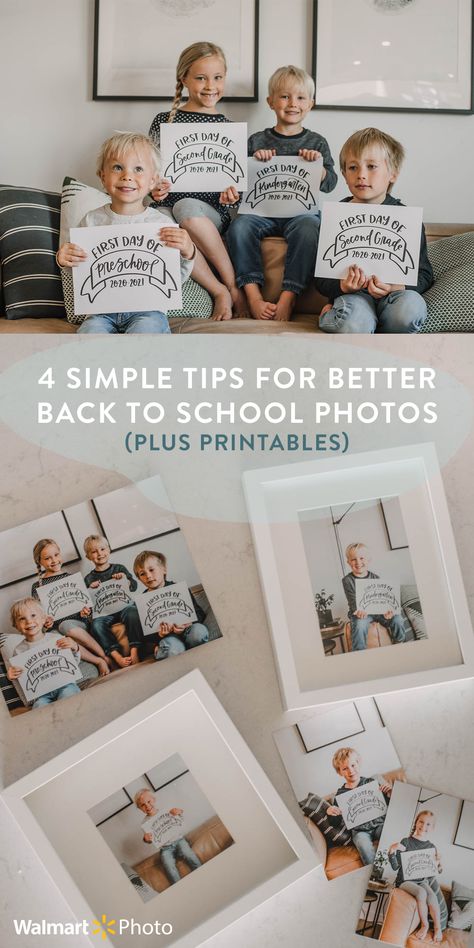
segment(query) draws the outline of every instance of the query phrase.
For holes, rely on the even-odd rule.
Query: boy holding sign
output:
[[[106,655],[114,660],[119,667],[126,667],[130,665],[139,663],[139,649],[143,642],[143,635],[137,609],[134,603],[129,602],[121,603],[117,599],[117,607],[114,612],[103,615],[95,616],[92,621],[92,633],[103,648]],[[106,538],[96,535],[90,535],[85,540],[83,545],[86,556],[94,564],[94,568],[84,578],[86,586],[92,590],[97,589],[104,584],[113,580],[120,582],[125,580],[131,593],[137,589],[137,582],[124,565],[110,563],[110,547]],[[112,630],[112,626],[117,623],[123,623],[130,647],[130,656],[124,656],[121,648]]]
[[[367,569],[371,559],[370,552],[364,543],[358,542],[349,545],[346,549],[346,559],[351,571],[341,580],[348,605],[348,615],[351,625],[351,651],[364,650],[367,646],[367,640],[370,624],[375,621],[387,628],[393,643],[400,643],[406,640],[404,624],[401,615],[395,614],[390,610],[381,615],[369,615],[357,606],[357,581],[367,579],[379,579],[379,575]]]
[[[46,622],[47,617],[38,601],[30,596],[13,603],[10,611],[12,626],[24,637],[24,641],[19,643],[13,651],[12,657],[41,648],[67,650],[68,654],[64,656],[64,660],[59,663],[58,674],[61,674],[61,665],[66,671],[67,677],[71,679],[69,683],[62,685],[42,694],[33,701],[32,707],[36,708],[79,694],[79,689],[75,681],[80,676],[77,671],[80,658],[80,645],[68,636],[61,636],[55,632],[44,633],[43,628]],[[25,674],[25,667],[12,663],[8,669],[7,678],[12,682]],[[57,663],[54,657],[49,657],[43,663],[45,669],[44,673],[54,681],[55,670],[53,666]],[[37,674],[33,686],[34,690],[40,681]],[[27,690],[23,688],[26,698],[28,698]],[[50,670],[45,670],[48,664]]]
[[[154,656],[156,660],[162,660],[172,655],[176,655],[207,642],[209,637],[208,628],[202,623],[206,615],[190,592],[188,592],[198,621],[179,624],[175,623],[161,622],[157,633],[159,641],[154,650]],[[151,591],[174,585],[173,580],[167,580],[167,564],[166,557],[161,552],[149,551],[145,550],[136,557],[133,568],[136,576],[144,585],[147,591]]]
[[[110,195],[111,202],[85,215],[78,226],[84,227],[157,223],[157,237],[165,247],[174,248],[180,252],[181,270],[181,283],[185,282],[192,272],[196,249],[188,233],[179,227],[169,225],[169,219],[155,208],[145,207],[144,201],[159,179],[159,154],[153,142],[145,134],[115,134],[103,144],[98,157],[97,170],[105,191]],[[77,332],[83,333],[170,333],[169,324],[165,313],[160,311],[147,312],[128,312],[87,315]],[[56,256],[59,267],[74,267],[84,262],[89,255],[77,244],[66,242],[59,249]]]
[[[422,296],[433,283],[433,273],[427,254],[425,233],[422,225],[421,231],[418,276],[416,287],[388,283],[378,278],[377,274],[367,274],[360,266],[352,265],[343,279],[338,280],[316,277],[316,288],[331,301],[322,309],[319,319],[319,327],[322,331],[336,333],[372,333],[376,331],[395,333],[418,332],[426,318],[426,304]],[[401,205],[401,201],[391,196],[391,189],[398,177],[404,157],[404,150],[401,144],[386,133],[374,128],[367,128],[353,134],[344,144],[340,153],[340,167],[351,193],[343,202],[355,205]]]
[[[251,314],[255,319],[289,321],[297,297],[311,281],[314,273],[321,216],[316,206],[312,211],[293,217],[265,217],[249,214],[237,217],[228,228],[226,239],[236,272],[237,287],[244,287]],[[248,144],[248,155],[267,163],[276,155],[297,156],[310,163],[322,157],[323,163],[320,189],[327,193],[335,187],[337,180],[333,161],[327,141],[319,134],[303,127],[302,123],[314,104],[314,81],[305,71],[293,66],[280,67],[270,78],[267,101],[277,120],[274,127],[265,129],[250,136]],[[288,244],[281,294],[276,304],[264,300],[261,291],[264,281],[261,247],[261,241],[268,236],[283,236]],[[228,194],[229,203],[234,200],[233,194]]]
[[[195,853],[188,841],[182,834],[184,819],[182,808],[176,807],[169,809],[157,808],[156,797],[149,789],[143,788],[136,793],[134,797],[135,806],[145,814],[145,819],[142,824],[143,834],[143,841],[148,844],[153,844],[160,851],[161,865],[171,885],[181,880],[181,875],[177,865],[177,860],[184,861],[191,871],[198,868],[202,865],[201,861]]]
[[[340,796],[368,784],[378,783],[378,789],[383,796],[386,805],[388,804],[392,790],[392,785],[380,776],[366,778],[360,774],[361,757],[355,749],[349,747],[339,748],[334,755],[332,761],[333,766],[337,773],[345,779],[344,784],[335,793],[336,800]],[[350,827],[353,842],[358,851],[364,865],[372,864],[374,860],[378,842],[381,835],[385,818],[386,806],[385,812],[365,822]],[[330,805],[327,810],[328,817],[339,818],[343,815],[339,805]],[[378,807],[379,813],[382,807]]]

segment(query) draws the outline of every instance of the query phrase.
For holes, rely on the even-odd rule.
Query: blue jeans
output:
[[[202,863],[198,856],[194,852],[186,839],[183,837],[165,846],[160,849],[160,854],[162,866],[171,884],[178,882],[181,878],[179,871],[176,864],[176,859],[181,859],[193,870],[200,867]]]
[[[86,318],[79,328],[77,333],[88,333],[92,334],[101,333],[115,334],[132,333],[170,333],[168,320],[164,312],[153,311],[147,312],[100,314],[92,315]]]
[[[209,635],[207,627],[203,623],[194,622],[190,627],[178,635],[170,634],[159,639],[158,648],[155,654],[155,659],[159,661],[174,655],[180,654],[187,650],[208,642]]]
[[[111,615],[95,618],[92,623],[92,634],[102,647],[106,655],[110,655],[112,651],[123,652],[115,636],[112,631],[112,626],[117,623],[121,623],[125,626],[125,630],[129,643],[130,647],[140,647],[143,643],[143,635],[140,621],[137,609],[134,604],[129,604],[119,611]]]
[[[47,705],[56,701],[68,698],[80,693],[80,690],[75,682],[69,684],[54,690],[36,699],[33,703],[32,708],[38,708]]]
[[[319,327],[321,331],[333,333],[415,333],[419,331],[427,315],[426,302],[420,294],[412,290],[397,290],[380,300],[375,300],[365,291],[354,293],[342,294],[333,301],[332,308],[319,319]]]
[[[403,619],[401,615],[394,615],[392,619],[388,620],[382,615],[369,615],[364,618],[359,618],[350,615],[351,629],[352,651],[366,649],[369,627],[372,622],[377,622],[388,629],[393,644],[401,643],[405,641],[405,631]]]
[[[370,831],[357,829],[352,830],[352,840],[360,855],[363,865],[369,865],[374,862],[377,846],[373,845],[379,841],[383,827],[383,823]]]
[[[238,288],[248,284],[257,284],[262,286],[264,282],[261,242],[265,237],[280,236],[287,241],[287,249],[282,288],[298,294],[313,280],[320,228],[320,213],[310,213],[290,218],[267,218],[254,215],[241,215],[232,221],[226,233],[226,241],[236,274],[236,281]]]

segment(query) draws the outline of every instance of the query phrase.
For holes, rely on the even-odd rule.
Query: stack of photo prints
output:
[[[158,475],[0,533],[2,636],[2,693],[12,717],[67,699],[132,675],[138,679],[145,664],[157,670],[156,694],[6,790],[2,796],[55,879],[61,866],[61,888],[78,916],[89,907],[154,922],[160,896],[160,914],[174,923],[166,943],[191,948],[319,865],[332,885],[342,876],[370,866],[371,873],[355,925],[356,934],[403,948],[434,944],[468,948],[474,924],[474,802],[411,783],[383,721],[377,695],[404,688],[474,677],[474,654],[472,628],[436,453],[433,445],[423,444],[245,472],[243,485],[266,604],[287,723],[273,735],[306,825],[306,834],[297,826],[198,669],[160,690],[160,664],[221,637],[220,629]],[[132,948],[134,935],[123,931],[109,943]],[[72,799],[75,819],[60,803]]]

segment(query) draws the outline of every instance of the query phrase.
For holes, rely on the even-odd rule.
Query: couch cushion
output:
[[[421,330],[422,333],[437,332],[474,332],[474,303],[473,296],[474,274],[474,233],[470,232],[446,237],[428,244],[428,255],[433,268],[435,283],[423,296],[427,304],[428,316]]]
[[[76,228],[86,213],[106,204],[110,204],[110,197],[105,193],[73,178],[65,177],[63,183],[61,202],[60,244],[68,240],[71,226]],[[179,318],[188,317],[204,319],[208,319],[212,313],[213,304],[210,296],[204,288],[190,278],[183,285],[183,305],[181,310],[171,310],[167,313],[169,318]],[[73,285],[72,272],[71,268],[62,268],[61,274],[66,312],[68,321],[75,324],[83,323],[84,315],[76,314],[74,310]]]
[[[423,615],[418,590],[416,585],[402,585],[401,590],[401,604],[412,629],[415,640],[424,639],[428,638],[426,630],[425,620]]]
[[[452,887],[452,896],[451,911],[448,922],[449,928],[467,931],[471,931],[474,921],[474,889],[465,886],[453,880]]]
[[[8,319],[20,319],[26,317],[65,317],[60,275],[55,258],[59,240],[60,196],[56,193],[34,189],[0,185],[0,255],[5,313]]]

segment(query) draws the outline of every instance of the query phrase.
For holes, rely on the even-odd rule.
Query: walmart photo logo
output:
[[[14,930],[17,935],[34,936],[38,935],[59,936],[75,936],[81,934],[98,936],[97,942],[107,940],[109,935],[119,936],[124,935],[170,935],[174,931],[171,923],[157,921],[140,923],[134,919],[108,919],[104,913],[99,919],[94,918],[91,923],[87,920],[72,922],[52,922],[44,920],[36,921],[29,919],[13,919]]]

